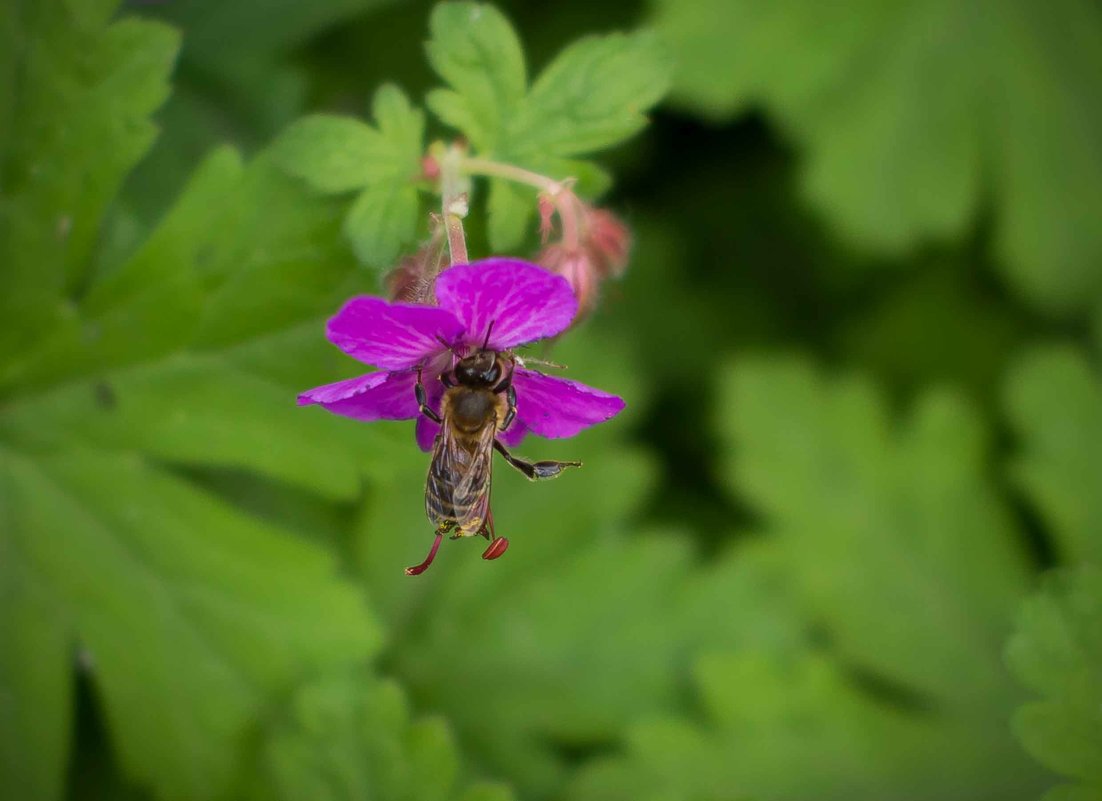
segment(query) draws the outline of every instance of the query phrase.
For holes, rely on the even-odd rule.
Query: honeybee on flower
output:
[[[352,297],[328,323],[327,338],[350,356],[380,369],[376,372],[308,390],[299,396],[300,405],[319,404],[328,411],[362,421],[416,419],[416,439],[422,450],[432,452],[426,491],[426,511],[435,528],[435,538],[425,561],[405,571],[415,576],[429,567],[445,533],[455,538],[481,535],[490,541],[482,558],[497,559],[508,546],[508,539],[496,535],[489,502],[494,450],[531,480],[553,478],[579,462],[527,461],[509,452],[530,433],[547,438],[570,438],[589,426],[611,419],[624,408],[623,399],[574,381],[544,374],[521,365],[513,349],[559,334],[571,325],[578,312],[578,301],[567,280],[529,262],[508,258],[493,258],[445,269],[435,280],[436,306],[394,302],[371,296]]]

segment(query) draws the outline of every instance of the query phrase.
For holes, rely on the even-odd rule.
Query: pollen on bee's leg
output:
[[[410,576],[422,574],[431,564],[434,559],[442,539],[442,533],[438,531],[435,536],[434,542],[427,556],[423,562],[418,565],[405,568],[405,574]]]
[[[482,558],[486,560],[493,560],[499,558],[507,549],[509,544],[508,539],[504,537],[500,537],[493,540],[483,553]]]

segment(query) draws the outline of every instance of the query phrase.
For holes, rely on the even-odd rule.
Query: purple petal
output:
[[[463,332],[463,325],[453,314],[442,308],[409,304],[391,304],[380,298],[361,296],[350,299],[328,323],[327,334],[331,341],[349,355],[368,364],[389,370],[397,370],[409,368],[446,348],[440,340],[453,344]]]
[[[499,433],[497,438],[508,447],[517,447],[529,432],[527,428],[520,419],[515,419],[507,430],[503,433]]]
[[[380,371],[308,390],[297,397],[299,405],[320,404],[330,412],[362,421],[385,419],[403,420],[413,418],[419,413],[414,391],[416,377],[413,372],[386,372]]]
[[[622,399],[579,383],[556,377],[549,376],[521,368],[516,368],[513,379],[517,397],[517,416],[534,434],[549,438],[563,438],[573,436],[589,426],[608,420],[620,412],[625,405]]]
[[[492,322],[493,327],[489,342],[490,349],[503,350],[558,334],[570,324],[577,312],[577,303],[568,281],[524,260],[494,258],[452,267],[441,274],[436,282],[436,295],[440,307],[453,313],[465,326],[467,345],[481,346]]]
[[[416,441],[421,450],[427,452],[432,450],[435,438],[440,429],[440,425],[421,414],[416,421]],[[431,409],[439,414],[442,397],[445,389],[442,383],[437,379],[429,380],[426,376],[425,384],[427,404]]]

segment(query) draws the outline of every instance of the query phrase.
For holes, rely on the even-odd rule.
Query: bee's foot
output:
[[[483,553],[482,558],[486,560],[493,560],[499,558],[507,549],[509,544],[508,539],[504,537],[500,537],[493,540]]]
[[[438,532],[435,537],[434,542],[427,556],[423,562],[415,566],[405,568],[405,574],[409,576],[418,575],[424,572],[431,564],[434,559],[442,539],[442,534]]]
[[[558,477],[566,468],[573,467],[582,468],[582,462],[578,461],[540,461],[532,464],[534,475],[532,480],[548,479]]]

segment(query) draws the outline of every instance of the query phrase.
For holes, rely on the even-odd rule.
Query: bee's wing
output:
[[[456,436],[446,415],[435,443],[426,484],[426,513],[436,527],[449,522],[455,523],[456,535],[476,535],[486,522],[489,514],[493,448],[496,427],[493,420],[479,432],[478,437],[469,447]]]

